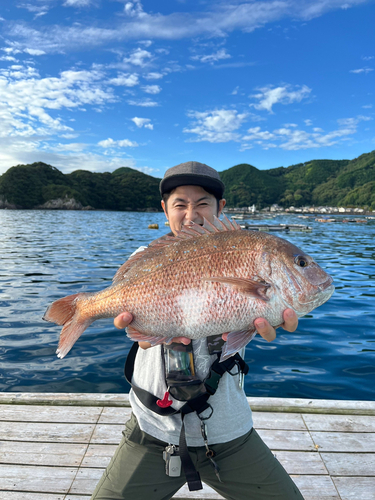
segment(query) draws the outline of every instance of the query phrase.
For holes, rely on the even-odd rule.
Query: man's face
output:
[[[175,234],[185,225],[192,221],[202,226],[204,218],[213,223],[214,216],[219,216],[225,204],[225,199],[219,200],[219,211],[216,198],[199,186],[189,185],[186,186],[180,186],[173,190],[166,204],[162,201],[162,207],[169,222],[171,231]]]

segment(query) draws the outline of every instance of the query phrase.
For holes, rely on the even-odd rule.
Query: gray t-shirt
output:
[[[206,421],[207,435],[209,444],[224,443],[240,437],[250,431],[253,425],[252,414],[243,389],[240,385],[240,376],[225,373],[221,379],[216,393],[208,399],[214,411],[211,417]],[[139,349],[136,358],[132,383],[144,389],[162,399],[167,390],[161,346],[156,346],[145,350]],[[161,416],[144,406],[131,389],[130,394],[130,402],[141,429],[148,434],[170,444],[178,444],[181,427],[181,415]],[[197,375],[202,379],[207,375],[212,362],[216,359],[216,355],[211,356],[208,351],[206,339],[192,340]],[[200,421],[195,412],[184,416],[187,446],[203,446],[204,442],[201,434]],[[177,409],[184,404],[170,396],[168,398],[174,401],[172,407]],[[210,412],[209,408],[202,416],[208,416]]]

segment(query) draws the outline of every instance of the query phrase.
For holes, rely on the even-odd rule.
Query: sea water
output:
[[[124,332],[116,329],[111,319],[97,321],[84,332],[65,359],[58,359],[55,353],[61,328],[41,320],[46,308],[54,300],[76,292],[98,291],[110,285],[114,273],[135,249],[168,232],[163,213],[108,212],[104,211],[26,211],[0,210],[0,391],[41,392],[84,392],[121,393],[130,390],[123,376],[123,366],[131,344]],[[246,347],[246,360],[251,368],[245,379],[245,389],[248,396],[334,399],[375,400],[375,220],[366,224],[335,222],[320,223],[312,219],[306,220],[290,215],[261,221],[267,224],[306,224],[312,227],[312,232],[273,233],[290,241],[311,255],[334,278],[335,292],[329,301],[301,319],[297,331],[290,333],[278,328],[277,339],[269,344],[258,335]],[[148,229],[149,224],[159,224],[159,230]]]

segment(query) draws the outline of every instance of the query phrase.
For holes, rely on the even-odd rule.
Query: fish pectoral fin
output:
[[[266,294],[268,289],[271,285],[267,283],[254,280],[246,278],[230,277],[210,277],[208,278],[203,278],[204,281],[214,282],[218,282],[230,286],[240,293],[243,293],[265,301],[270,301]]]
[[[220,362],[224,361],[238,352],[244,347],[252,340],[256,333],[256,329],[254,327],[250,327],[247,330],[233,331],[228,334],[227,340],[224,344],[221,355]]]
[[[132,341],[137,342],[147,342],[151,344],[153,346],[159,345],[165,343],[169,344],[172,340],[172,338],[168,337],[153,336],[148,334],[143,333],[137,330],[133,327],[131,326],[126,327],[127,335]]]

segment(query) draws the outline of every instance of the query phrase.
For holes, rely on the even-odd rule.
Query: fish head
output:
[[[314,259],[296,246],[285,240],[278,239],[283,243],[278,243],[277,247],[271,252],[267,252],[269,261],[269,267],[271,271],[271,280],[273,284],[277,289],[285,304],[294,309],[297,315],[301,316],[311,311],[324,303],[330,298],[334,291],[333,278],[325,271],[324,271]]]

